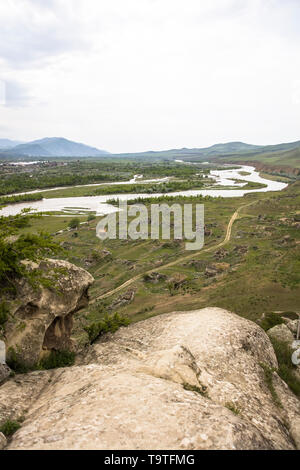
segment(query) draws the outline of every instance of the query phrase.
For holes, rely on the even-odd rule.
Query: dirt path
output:
[[[96,301],[104,299],[109,297],[128,287],[136,281],[143,277],[146,274],[150,274],[155,270],[156,272],[173,266],[183,262],[190,259],[194,259],[199,256],[203,254],[220,248],[229,242],[231,238],[232,230],[233,225],[239,214],[242,209],[251,205],[257,201],[252,202],[241,206],[234,212],[228,224],[226,233],[225,237],[223,241],[217,244],[205,249],[203,249],[197,253],[193,252],[193,253],[187,256],[183,256],[179,258],[174,261],[146,271],[135,276],[131,278],[116,288],[91,300],[89,304],[94,304]]]

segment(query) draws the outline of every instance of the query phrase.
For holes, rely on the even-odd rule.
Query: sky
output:
[[[45,137],[64,137],[116,153],[189,147],[203,147],[222,142],[239,141],[255,144],[271,144],[300,140],[300,0],[5,0],[0,3],[0,137],[28,141]]]

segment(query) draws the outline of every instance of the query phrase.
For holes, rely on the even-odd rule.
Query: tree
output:
[[[41,275],[40,270],[30,268],[29,264],[23,263],[26,261],[38,262],[45,258],[56,254],[62,250],[60,246],[52,240],[51,236],[43,231],[36,234],[24,234],[20,233],[20,229],[29,225],[30,219],[38,217],[38,215],[29,215],[25,209],[20,215],[5,217],[0,217],[0,292],[9,289],[14,289],[14,281],[19,278],[24,277],[30,280],[37,280]]]
[[[70,229],[78,229],[80,225],[80,220],[79,218],[75,218],[71,220],[68,226],[69,226]]]

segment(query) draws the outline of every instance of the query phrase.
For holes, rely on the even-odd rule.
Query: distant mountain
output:
[[[230,159],[242,160],[251,159],[260,161],[260,156],[264,156],[269,157],[276,156],[284,158],[287,153],[294,150],[300,149],[300,141],[290,143],[286,143],[275,145],[253,145],[240,142],[219,143],[210,147],[200,148],[186,148],[161,151],[151,151],[132,154],[118,154],[118,157],[126,157],[131,156],[137,158],[146,157],[144,158],[159,159],[165,158],[169,160],[178,158],[187,161],[202,162],[206,160],[212,160],[217,161],[220,159],[224,159],[224,161]],[[294,158],[298,158],[298,152],[296,152]]]
[[[8,139],[0,139],[0,149],[7,149],[12,148],[22,143],[21,141],[17,141]]]
[[[2,152],[2,157],[36,157],[90,157],[108,155],[109,152],[85,145],[81,143],[77,143],[63,138],[46,138],[14,146],[9,148],[9,151]]]

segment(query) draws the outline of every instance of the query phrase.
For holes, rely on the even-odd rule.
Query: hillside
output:
[[[155,159],[170,159],[179,158],[186,161],[197,162],[201,162],[213,159],[217,162],[217,159],[222,159],[222,161],[248,161],[250,160],[268,163],[274,165],[286,165],[295,168],[300,168],[299,154],[300,150],[300,141],[295,142],[262,146],[248,144],[241,142],[233,142],[216,144],[205,148],[190,148],[175,149],[160,151],[153,151],[131,154],[127,153],[117,155],[120,157],[131,157],[138,158],[145,157]]]
[[[68,140],[64,138],[58,138],[46,138],[14,146],[9,151],[2,152],[3,158],[10,157],[23,157],[21,156],[30,157],[88,157],[108,155],[108,152],[79,143]]]
[[[0,139],[0,149],[7,149],[12,148],[20,144],[22,144],[22,142],[8,139]]]

